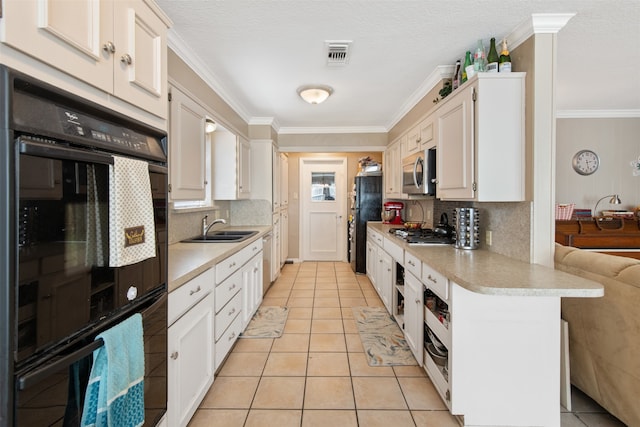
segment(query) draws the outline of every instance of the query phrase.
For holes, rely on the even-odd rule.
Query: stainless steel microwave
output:
[[[403,188],[402,192],[409,195],[413,194],[428,195],[436,196],[436,148],[424,150],[404,158],[402,164],[402,180]]]

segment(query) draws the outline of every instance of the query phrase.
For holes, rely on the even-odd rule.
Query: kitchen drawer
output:
[[[422,262],[415,256],[409,252],[405,252],[404,257],[404,268],[411,272],[416,278],[420,278],[421,276]]]
[[[220,284],[215,287],[215,312],[217,313],[231,300],[233,296],[241,290],[243,277],[242,270],[238,270]]]
[[[222,336],[227,328],[231,323],[238,315],[242,308],[242,293],[237,293],[231,300],[227,305],[225,305],[215,317],[215,336],[216,342]]]
[[[228,353],[242,331],[242,321],[241,316],[237,316],[223,334],[216,342],[215,347],[215,370],[217,370],[225,359]]]
[[[397,243],[393,241],[394,237],[384,237],[384,244],[383,248],[392,258],[401,264],[404,264],[404,250]]]
[[[262,239],[258,239],[251,243],[233,255],[216,264],[216,284],[219,284],[237,270],[256,254],[262,250]]]
[[[173,291],[169,293],[168,300],[168,324],[170,325],[206,296],[214,290],[214,278],[215,280],[214,268],[210,268]]]
[[[443,275],[439,273],[434,270],[429,266],[427,264],[423,264],[422,270],[422,281],[426,286],[443,300],[448,303],[449,297],[449,282],[447,278]]]
[[[371,236],[373,241],[381,247],[383,247],[383,236],[379,233],[375,231],[371,230]]]

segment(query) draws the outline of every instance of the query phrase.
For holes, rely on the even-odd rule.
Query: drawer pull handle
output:
[[[191,290],[190,292],[190,296],[193,295],[198,292],[201,291],[201,286],[200,288],[199,284],[195,290]]]
[[[416,297],[415,302],[416,304],[420,304],[420,300],[417,298]]]
[[[176,360],[178,358],[179,354],[177,351],[173,351],[175,352],[172,352],[170,356],[172,358],[170,359]]]
[[[232,268],[236,266],[236,262],[235,261],[233,262],[229,265],[229,268]]]
[[[259,248],[256,246],[255,246],[253,247],[253,251],[255,251]]]
[[[236,288],[236,284],[234,283],[233,285],[229,287],[229,291],[231,291]]]
[[[432,282],[437,284],[437,279],[429,274],[427,278]]]
[[[415,268],[415,264],[410,260],[409,259],[408,264],[414,266]]]
[[[236,311],[234,307],[231,311],[229,311],[228,315],[230,316],[235,313],[235,312]]]
[[[228,340],[230,341],[234,339],[236,335],[235,336],[235,332],[234,332],[229,336]]]

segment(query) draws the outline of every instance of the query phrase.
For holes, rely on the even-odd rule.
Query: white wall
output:
[[[598,199],[607,195],[618,193],[623,205],[613,206],[608,205],[606,200],[600,203],[597,210],[608,209],[632,209],[640,205],[640,176],[633,176],[630,162],[640,157],[640,118],[586,118],[574,119],[557,119],[556,196],[556,202],[561,203],[575,203],[577,208],[593,209]],[[590,176],[581,176],[572,169],[572,156],[581,149],[591,149],[600,156],[600,169]]]

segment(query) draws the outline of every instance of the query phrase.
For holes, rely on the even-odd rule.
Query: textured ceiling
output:
[[[438,66],[453,64],[482,37],[488,50],[489,37],[503,38],[535,13],[576,13],[558,35],[557,108],[560,114],[589,111],[592,115],[640,116],[640,0],[464,0],[435,1],[384,0],[364,1],[318,0],[275,1],[255,0],[156,0],[173,22],[169,43],[178,54],[194,66],[211,86],[247,121],[271,118],[281,131],[365,131],[387,131],[430,89]],[[343,67],[327,67],[325,55],[326,40],[353,40],[349,63]],[[323,105],[308,105],[298,98],[296,88],[308,84],[325,84],[334,88],[334,94]]]

